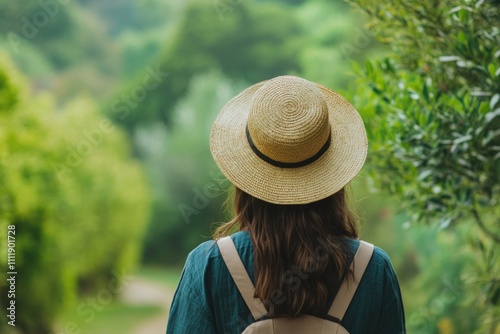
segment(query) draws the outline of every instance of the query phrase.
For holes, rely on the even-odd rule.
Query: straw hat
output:
[[[236,186],[245,192],[264,201],[277,204],[304,204],[320,200],[337,192],[355,177],[363,166],[367,152],[367,136],[361,117],[352,105],[340,95],[325,87],[295,76],[281,76],[251,86],[229,101],[220,112],[212,128],[210,138],[210,148],[215,161],[224,175]]]

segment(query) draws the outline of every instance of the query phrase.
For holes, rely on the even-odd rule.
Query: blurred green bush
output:
[[[164,71],[169,73],[169,78],[161,82],[158,88],[143,101],[141,110],[135,109],[125,118],[120,118],[118,112],[112,108],[109,116],[132,132],[140,125],[147,125],[158,121],[168,124],[171,112],[178,101],[187,91],[191,77],[215,69],[220,70],[227,76],[234,79],[255,82],[299,69],[298,59],[296,55],[300,50],[302,35],[298,21],[286,4],[261,3],[257,6],[246,2],[240,2],[232,5],[216,2],[212,3],[198,0],[190,0],[187,4],[176,28],[175,34],[167,41],[163,55],[159,60],[159,67]],[[229,10],[218,11],[217,5],[229,6]]]
[[[179,101],[172,114],[170,128],[159,124],[139,131],[137,135],[137,144],[142,154],[148,173],[155,182],[151,185],[153,197],[153,206],[151,220],[145,240],[143,258],[146,263],[183,265],[186,254],[193,249],[203,240],[211,236],[214,222],[220,222],[228,218],[228,213],[224,211],[223,203],[226,199],[229,185],[211,158],[208,139],[211,127],[215,118],[225,103],[243,89],[244,85],[225,78],[220,72],[212,71],[194,77],[191,81],[188,94]]]
[[[79,294],[94,294],[101,288],[113,293],[109,283],[116,274],[129,271],[137,262],[149,208],[146,181],[138,163],[131,160],[127,140],[123,133],[98,112],[90,98],[78,98],[65,105],[59,106],[50,94],[27,97],[26,85],[14,70],[11,62],[3,56],[0,60],[0,215],[1,253],[6,254],[6,233],[8,225],[16,225],[16,266],[17,276],[15,300],[18,312],[16,328],[26,333],[49,333],[58,311],[73,304]],[[7,290],[5,270],[0,271],[0,294],[3,308],[6,304]],[[3,316],[0,321],[0,331],[4,332],[7,318]],[[0,267],[6,268],[6,256],[0,256]]]

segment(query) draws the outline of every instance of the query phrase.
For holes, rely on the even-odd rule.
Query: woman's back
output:
[[[167,334],[190,333],[216,333],[239,334],[254,321],[252,316],[231,277],[214,241],[206,241],[189,254],[170,312],[170,318],[174,321],[168,326]],[[342,322],[344,327],[352,334],[359,333],[389,334],[404,333],[405,323],[402,301],[398,282],[387,254],[377,246],[374,252],[353,299]],[[245,230],[232,235],[239,255],[250,277],[255,285],[255,276],[253,266],[253,248],[250,236]],[[290,268],[288,274],[283,278],[285,283],[295,286],[300,285],[302,281],[307,279],[308,273],[299,271],[295,268]],[[359,245],[359,240],[346,239],[352,259]],[[329,300],[324,306],[325,316],[339,287],[332,286]],[[273,302],[277,303],[284,302],[277,291]]]

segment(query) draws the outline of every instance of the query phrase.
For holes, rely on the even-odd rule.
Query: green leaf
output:
[[[366,60],[365,63],[366,72],[368,77],[371,77],[374,71],[373,72],[373,67],[372,63],[368,60]]]
[[[480,91],[474,91],[469,94],[472,96],[482,97],[487,96],[491,96],[491,93],[490,92]]]
[[[428,177],[433,174],[433,171],[429,169],[428,169],[426,170],[425,170],[419,174],[418,179],[418,180],[422,181],[426,179]]]
[[[462,8],[462,6],[457,6],[455,7],[454,7],[448,11],[448,14],[452,14],[457,12],[461,10]]]
[[[490,108],[493,109],[494,109],[494,108],[497,104],[500,99],[500,94],[498,93],[496,94],[491,98],[490,103]]]
[[[439,224],[439,229],[442,230],[447,228],[450,224],[452,220],[451,218],[446,218],[442,220],[441,220]]]
[[[500,115],[500,108],[499,108],[495,110],[486,114],[485,117],[486,123],[492,122],[491,121],[491,120]]]
[[[488,112],[490,110],[489,105],[490,104],[486,102],[482,102],[479,107],[478,110],[478,111],[480,114],[484,114]]]
[[[472,139],[473,137],[471,135],[467,135],[465,136],[464,136],[460,138],[454,140],[453,143],[455,145],[457,145],[463,143]]]
[[[480,0],[478,1],[477,1],[476,5],[475,3],[475,8],[478,8],[483,4],[485,0]]]
[[[466,45],[467,45],[467,42],[468,38],[466,34],[462,31],[458,31],[460,32],[457,35],[457,42],[458,40],[461,44]]]
[[[378,95],[382,95],[383,92],[377,87],[376,86],[374,83],[369,83],[369,87]]]
[[[495,77],[496,75],[496,71],[497,73],[500,69],[500,68],[497,69],[494,64],[490,63],[488,66],[488,71],[491,77]]]
[[[426,82],[424,82],[423,85],[423,95],[426,102],[429,102],[429,94],[428,87]]]
[[[443,56],[439,57],[439,59],[440,62],[445,62],[456,61],[461,60],[461,58],[457,56]]]

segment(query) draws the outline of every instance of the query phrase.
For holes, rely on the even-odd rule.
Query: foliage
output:
[[[353,60],[362,61],[375,52],[377,45],[372,35],[362,28],[363,17],[343,2],[315,0],[317,1],[307,1],[296,9],[296,15],[306,38],[301,44],[300,52],[297,56],[300,62],[300,75],[309,80],[322,84],[335,90],[348,88],[348,84],[352,79],[352,74],[349,65]]]
[[[0,74],[0,117],[4,117],[12,112],[19,103],[20,97],[23,93],[22,93],[17,85],[21,85],[19,76],[15,73],[8,73],[5,71],[1,71]],[[1,58],[0,59],[3,63],[7,62],[6,58],[0,54]]]
[[[378,186],[403,198],[401,210],[410,215],[410,222],[421,221],[437,225],[443,229],[453,225],[475,223],[482,233],[470,228],[469,243],[477,248],[481,268],[469,268],[463,279],[480,283],[473,291],[480,295],[483,308],[483,325],[478,332],[494,332],[500,315],[500,275],[495,269],[500,245],[500,207],[498,201],[500,193],[500,31],[498,26],[500,11],[498,3],[485,1],[434,1],[410,2],[395,0],[382,3],[368,0],[353,0],[371,19],[369,25],[375,36],[393,48],[387,57],[366,62],[364,69],[356,66],[360,79],[356,84],[355,103],[365,116],[372,141],[371,162],[373,178]]]
[[[0,0],[0,12],[2,16],[2,20],[0,20],[0,31],[5,32],[7,38],[11,43],[10,47],[19,51],[19,46],[26,43],[35,43],[45,51],[49,57],[57,57],[54,53],[50,52],[50,48],[52,41],[56,41],[65,37],[69,31],[73,31],[74,27],[74,23],[71,18],[70,14],[65,5],[61,5],[56,1],[42,1],[38,2],[32,1],[24,3],[18,3],[6,0]],[[70,29],[59,29],[65,27]]]
[[[296,57],[300,49],[301,33],[299,26],[292,12],[284,5],[260,3],[258,7],[242,1],[236,5],[220,8],[223,2],[210,3],[203,1],[191,0],[188,4],[173,36],[167,43],[164,54],[161,58],[159,68],[169,73],[169,78],[161,83],[142,103],[140,108],[134,109],[128,117],[121,119],[115,114],[110,114],[116,122],[123,125],[130,131],[143,124],[151,124],[158,121],[167,124],[173,107],[186,92],[192,77],[212,69],[219,69],[227,76],[234,79],[255,82],[285,73],[298,70],[299,66]]]
[[[7,49],[14,55],[21,55],[31,47],[36,47],[55,68],[64,69],[78,64],[85,60],[93,59],[96,66],[102,71],[109,73],[114,67],[115,63],[110,61],[106,62],[103,56],[109,49],[101,36],[103,31],[103,26],[94,20],[92,15],[73,2],[50,0],[36,2],[32,1],[24,4],[16,3],[6,0],[0,0],[0,11],[3,17],[0,23],[0,31],[4,32],[3,36],[6,42]],[[80,45],[78,49],[67,45]]]
[[[19,82],[10,62],[2,60],[0,64],[0,95],[2,99],[0,107],[0,228],[5,232],[8,225],[16,225],[16,269],[18,273],[16,285],[16,302],[18,313],[16,328],[26,333],[48,333],[58,312],[64,307],[72,304],[79,293],[94,293],[101,288],[107,288],[115,270],[121,273],[136,264],[148,211],[146,184],[139,166],[128,158],[130,154],[123,134],[106,119],[96,112],[97,108],[86,98],[80,98],[58,108],[50,95],[38,95],[27,99],[18,86]],[[0,281],[1,305],[5,306],[7,295],[5,271],[1,271]],[[6,239],[2,238],[1,251],[6,254]],[[5,325],[6,317],[1,317],[0,326]],[[5,268],[5,260],[3,256],[0,263]]]
[[[172,129],[158,126],[141,131],[138,135],[139,147],[144,154],[144,160],[152,180],[153,208],[152,218],[145,242],[144,261],[164,264],[182,264],[185,260],[184,256],[202,241],[211,237],[211,223],[220,222],[224,217],[221,207],[226,197],[227,186],[210,155],[208,139],[212,124],[223,105],[243,88],[243,84],[235,84],[216,71],[195,77],[192,81],[188,93],[174,109]]]
[[[467,247],[463,247],[464,237],[470,233],[470,226],[461,226],[454,230],[441,230],[438,226],[414,225],[409,228],[404,222],[409,219],[405,214],[397,213],[400,201],[392,199],[375,191],[367,189],[369,179],[365,178],[367,169],[353,182],[357,200],[355,208],[360,216],[361,224],[361,239],[371,242],[382,248],[389,254],[396,271],[402,292],[408,332],[414,334],[470,333],[477,328],[482,311],[477,308],[464,308],[463,306],[471,296],[466,293],[472,283],[460,279],[476,259]]]
[[[120,85],[156,59],[165,41],[173,32],[172,28],[182,16],[184,5],[182,1],[144,0],[118,0],[111,2],[106,2],[91,0],[67,1],[51,0],[29,1],[21,4],[6,0],[0,0],[0,47],[10,55],[16,65],[38,89],[49,89],[57,94],[59,100],[69,100],[84,89],[99,99],[115,92],[113,86]]]

